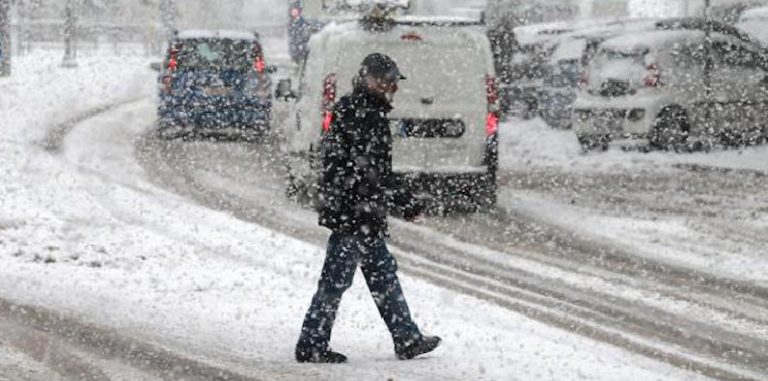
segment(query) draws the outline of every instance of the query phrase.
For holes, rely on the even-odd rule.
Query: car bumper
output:
[[[640,138],[645,137],[649,134],[656,116],[660,111],[659,102],[654,98],[634,97],[636,98],[616,99],[600,102],[576,102],[573,107],[571,120],[574,131],[581,136],[610,136],[614,138]]]
[[[264,107],[244,106],[242,107],[225,109],[225,108],[188,109],[180,108],[161,108],[159,118],[161,127],[174,127],[202,132],[203,131],[219,132],[249,130],[268,130],[271,120],[271,109]]]

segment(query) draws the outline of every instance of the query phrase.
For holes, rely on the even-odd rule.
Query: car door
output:
[[[712,51],[714,67],[712,81],[714,108],[717,112],[715,132],[725,136],[755,127],[760,122],[765,102],[764,82],[765,72],[758,65],[758,54],[749,47],[743,43],[724,38],[713,40]]]

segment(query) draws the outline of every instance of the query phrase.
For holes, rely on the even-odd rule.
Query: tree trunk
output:
[[[11,30],[10,23],[10,0],[0,0],[0,76],[9,76],[11,73],[11,39],[10,34]]]

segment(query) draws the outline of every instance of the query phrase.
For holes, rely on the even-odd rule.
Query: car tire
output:
[[[687,142],[690,131],[687,112],[679,107],[670,107],[664,109],[655,120],[649,138],[649,143],[656,148],[666,150],[676,150]]]

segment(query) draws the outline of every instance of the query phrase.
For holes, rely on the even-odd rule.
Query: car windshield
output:
[[[250,65],[250,59],[253,48],[252,42],[244,40],[218,39],[216,38],[200,38],[196,39],[187,39],[179,43],[180,47],[178,55],[178,69],[220,68],[241,69],[247,69]]]

